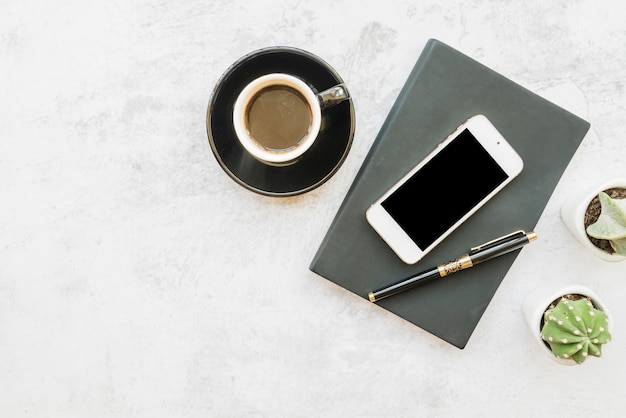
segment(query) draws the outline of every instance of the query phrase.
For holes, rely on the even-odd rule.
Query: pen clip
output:
[[[469,253],[470,255],[487,249],[493,247],[502,243],[507,242],[515,238],[520,237],[527,233],[523,230],[518,230],[513,232],[499,238],[489,241],[485,243],[471,248]]]

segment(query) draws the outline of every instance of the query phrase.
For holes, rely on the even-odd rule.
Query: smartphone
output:
[[[477,115],[468,119],[365,211],[367,221],[404,263],[414,264],[450,234],[520,173],[523,167],[523,160],[488,119],[483,115]]]

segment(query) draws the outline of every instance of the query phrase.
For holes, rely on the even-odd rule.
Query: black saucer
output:
[[[318,138],[311,148],[295,163],[285,166],[273,166],[262,163],[249,154],[237,139],[233,125],[232,116],[235,100],[243,88],[254,79],[266,74],[280,72],[295,75],[305,80],[317,90],[322,91],[343,82],[340,76],[326,63],[318,57],[306,51],[289,47],[272,47],[252,52],[236,62],[222,75],[215,88],[208,106],[206,119],[208,138],[214,155],[225,172],[238,183],[250,190],[264,195],[275,196],[292,196],[312,190],[327,181],[339,168],[345,159],[351,146],[354,133],[355,118],[352,98],[323,111],[321,128]]]

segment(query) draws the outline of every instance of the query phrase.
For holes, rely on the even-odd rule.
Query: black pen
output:
[[[519,230],[470,249],[469,253],[462,256],[456,259],[427,270],[375,291],[369,293],[369,301],[375,302],[413,287],[419,285],[426,283],[434,279],[443,277],[474,266],[485,261],[489,260],[516,250],[533,241],[538,237],[534,231],[528,232]]]

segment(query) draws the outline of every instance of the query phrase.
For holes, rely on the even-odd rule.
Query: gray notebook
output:
[[[429,40],[385,121],[310,265],[312,271],[366,299],[369,292],[426,269],[450,260],[467,252],[469,248],[518,229],[533,230],[562,174],[590,126],[588,122],[533,93],[438,40]],[[474,114],[484,114],[511,144],[524,160],[524,170],[514,180],[415,265],[404,264],[369,225],[365,218],[365,212],[370,205],[462,123]],[[519,252],[516,251],[446,278],[439,279],[380,301],[376,304],[457,347],[464,348],[497,289]],[[453,188],[437,196],[415,196],[415,204],[444,204],[447,199],[453,201],[455,192]],[[458,187],[471,187],[471,178],[458,176]],[[451,166],[451,177],[456,174]]]

